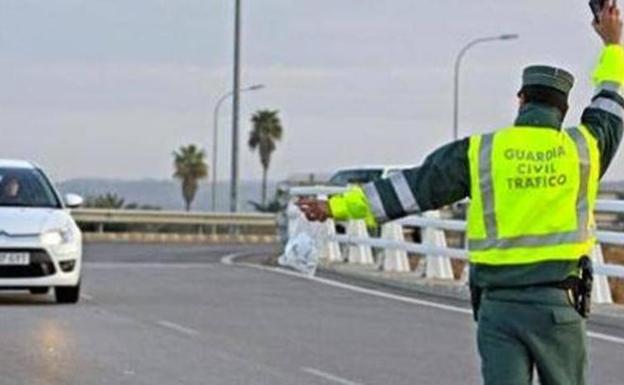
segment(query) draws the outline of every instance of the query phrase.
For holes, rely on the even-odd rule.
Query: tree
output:
[[[174,159],[174,165],[175,171],[173,176],[181,181],[182,193],[185,204],[186,211],[190,211],[191,205],[198,189],[198,184],[199,180],[208,176],[208,167],[205,161],[205,152],[193,144],[180,147],[178,151],[173,153]]]
[[[249,137],[248,145],[252,152],[257,149],[260,157],[260,161],[263,169],[262,184],[262,197],[261,199],[262,205],[266,205],[267,187],[267,175],[272,153],[276,150],[276,142],[282,139],[283,128],[278,115],[279,111],[275,110],[260,110],[253,115],[251,120],[253,127]]]

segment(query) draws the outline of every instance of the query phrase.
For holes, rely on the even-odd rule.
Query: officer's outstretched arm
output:
[[[383,222],[400,218],[415,213],[436,209],[462,199],[469,195],[469,187],[468,138],[445,145],[428,156],[422,166],[396,173],[387,178],[383,179],[357,187],[344,194],[332,197],[329,201],[329,207],[330,215],[339,220],[352,219],[366,219],[368,225],[373,226]]]
[[[596,31],[602,39],[605,45],[601,53],[599,63],[592,77],[597,88],[591,103],[585,110],[582,117],[582,122],[597,140],[601,156],[601,175],[604,175],[615,155],[622,138],[624,115],[624,99],[623,95],[624,79],[624,49],[621,43],[622,39],[622,21],[619,8],[612,2],[602,10],[599,23],[593,24]]]

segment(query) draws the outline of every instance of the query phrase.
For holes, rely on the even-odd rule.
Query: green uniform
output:
[[[486,385],[530,385],[534,367],[538,372],[543,385],[585,385],[586,362],[585,322],[570,305],[566,291],[536,286],[544,283],[558,282],[578,273],[577,256],[571,256],[570,260],[542,260],[538,263],[494,265],[475,263],[471,265],[471,285],[484,289],[482,305],[479,316],[478,344],[482,360],[482,369]],[[470,137],[443,146],[431,154],[419,168],[402,172],[330,199],[330,207],[333,215],[339,219],[350,218],[366,218],[369,224],[380,223],[423,211],[434,210],[471,196],[470,149]],[[595,140],[599,156],[599,174],[604,175],[614,157],[622,136],[624,111],[624,99],[621,95],[621,86],[624,82],[624,51],[621,46],[608,46],[603,52],[595,77],[598,88],[590,104],[583,113],[581,122]],[[563,115],[558,109],[541,103],[529,103],[522,106],[514,126],[561,130]]]

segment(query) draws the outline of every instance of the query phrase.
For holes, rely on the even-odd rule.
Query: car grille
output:
[[[0,252],[26,252],[30,253],[30,264],[23,266],[0,266],[0,278],[25,278],[42,277],[52,275],[55,273],[55,267],[49,255],[45,250],[35,249],[0,249]]]

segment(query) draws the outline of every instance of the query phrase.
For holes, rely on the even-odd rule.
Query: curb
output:
[[[432,299],[444,300],[446,302],[452,302],[456,304],[461,304],[465,306],[470,306],[470,294],[467,286],[458,284],[450,284],[446,282],[426,280],[418,277],[413,273],[406,273],[396,274],[405,277],[414,278],[411,282],[388,278],[374,276],[369,273],[360,273],[353,271],[346,271],[335,267],[331,265],[321,265],[317,271],[317,275],[325,277],[349,282],[367,287],[373,287],[380,288],[394,292]],[[367,266],[361,266],[362,270]]]

